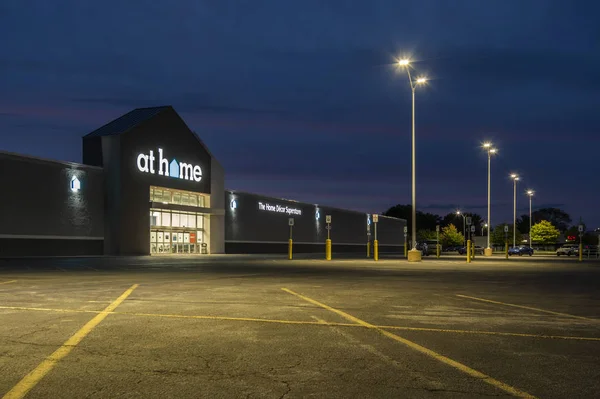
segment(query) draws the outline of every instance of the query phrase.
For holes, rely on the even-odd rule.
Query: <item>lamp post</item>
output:
[[[412,92],[412,222],[411,249],[408,255],[408,261],[410,262],[421,261],[421,252],[416,247],[417,243],[416,234],[416,185],[415,136],[415,98],[416,86],[425,84],[427,82],[427,78],[423,77],[418,77],[414,82],[410,72],[410,59],[402,59],[398,61],[399,66],[403,67],[407,71],[409,82]]]
[[[457,209],[456,214],[462,216],[463,218],[463,245],[465,244],[466,238],[466,219],[464,213],[463,215],[459,209],[458,211]]]
[[[487,198],[488,202],[487,215],[487,222],[491,227],[491,156],[497,152],[497,149],[492,146],[493,143],[487,142],[483,144],[483,148],[486,149],[488,156],[488,171]],[[487,232],[487,246],[485,250],[485,256],[491,256],[493,252],[490,246],[490,230],[488,227]]]
[[[517,193],[517,181],[519,180],[519,176],[514,173],[509,176],[513,179],[514,183],[514,196],[513,217],[513,247],[516,247],[516,212],[517,196],[516,191]]]
[[[531,235],[532,223],[532,198],[534,194],[534,190],[529,189],[526,193],[529,197],[529,246],[531,249],[532,245],[532,239]]]

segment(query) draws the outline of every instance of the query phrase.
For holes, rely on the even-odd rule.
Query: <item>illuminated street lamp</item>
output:
[[[532,247],[532,239],[531,235],[532,225],[532,198],[534,194],[534,190],[529,189],[526,193],[529,197],[529,247]]]
[[[464,214],[462,214],[460,210],[457,210],[455,214],[463,217],[463,245],[465,244],[466,236],[466,219]]]
[[[486,223],[485,223],[482,228],[482,236],[484,235],[483,230],[488,228],[488,224]]]
[[[488,142],[483,144],[483,148],[487,151],[488,157],[488,178],[487,195],[488,203],[487,218],[487,222],[491,227],[491,165],[491,156],[497,153],[497,149],[492,146],[492,143]],[[487,232],[487,246],[485,250],[485,256],[491,256],[493,252],[490,246],[490,230],[488,227]]]
[[[401,59],[397,62],[402,68],[406,69],[412,93],[412,225],[411,244],[412,248],[409,252],[408,257],[409,261],[421,261],[421,252],[417,250],[416,245],[417,245],[416,236],[416,183],[415,138],[415,95],[416,87],[427,83],[427,77],[418,77],[414,81],[410,73],[410,59]]]
[[[513,225],[513,247],[516,247],[516,214],[517,194],[516,196],[517,188],[517,181],[519,180],[519,176],[514,173],[509,176],[513,179],[514,183],[514,204]]]

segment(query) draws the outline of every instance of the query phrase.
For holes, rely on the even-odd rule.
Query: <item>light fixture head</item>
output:
[[[489,153],[492,154],[498,153],[496,152],[499,151],[495,148],[491,148],[490,150],[489,148]]]
[[[519,178],[517,174],[513,173],[509,176],[513,179],[515,180],[519,180],[517,179]]]
[[[406,59],[400,59],[398,62],[399,65],[402,66],[408,66],[410,64],[410,60],[405,58]]]
[[[423,84],[427,83],[428,79],[426,77],[422,76],[423,77],[418,77],[416,81],[417,84]]]
[[[528,191],[527,189],[527,194],[528,196],[532,196],[534,195],[534,191],[530,189]]]
[[[70,182],[70,187],[71,191],[76,192],[80,190],[81,186],[80,180],[75,176],[73,176]]]
[[[493,145],[489,142],[485,142],[484,144],[483,142],[483,147],[485,148],[489,148]]]

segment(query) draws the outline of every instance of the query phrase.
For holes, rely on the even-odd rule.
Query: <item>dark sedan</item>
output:
[[[521,256],[523,255],[527,255],[532,256],[534,252],[533,248],[526,246],[519,246],[517,247],[513,247],[508,250],[508,253],[510,256],[515,255]]]
[[[483,255],[484,253],[484,248],[480,246],[474,246],[474,248],[473,250],[475,254],[479,254]],[[461,255],[465,255],[467,251],[467,248],[465,247],[461,247],[456,251]]]

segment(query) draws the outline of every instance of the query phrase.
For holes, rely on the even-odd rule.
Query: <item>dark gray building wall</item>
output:
[[[332,250],[342,252],[353,251],[360,252],[364,251],[368,240],[375,237],[366,235],[369,227],[373,235],[373,227],[369,223],[370,216],[364,213],[268,197],[254,194],[226,190],[225,217],[225,244],[227,253],[270,252],[286,252],[290,233],[289,218],[295,218],[292,233],[295,251],[302,252],[322,252],[327,238],[326,215],[331,215],[331,230]],[[380,217],[378,227],[378,239],[384,251],[403,251],[403,232],[406,220]],[[269,210],[267,205],[274,206],[276,210]],[[293,210],[299,210],[301,215],[296,214]],[[279,213],[277,209],[284,210]],[[266,208],[262,209],[261,204]]]
[[[104,228],[103,173],[102,169],[79,164],[53,161],[4,152],[0,152],[0,186],[2,190],[0,197],[0,254],[9,256],[28,255],[61,255],[69,253],[80,254],[102,254]],[[71,177],[77,177],[81,183],[81,189],[75,192],[70,189]]]
[[[210,205],[212,212],[210,219],[210,245],[209,252],[212,254],[220,254],[225,253],[225,212],[224,208],[225,204],[225,193],[224,189],[225,173],[224,169],[220,163],[213,157],[211,161],[211,192]]]

